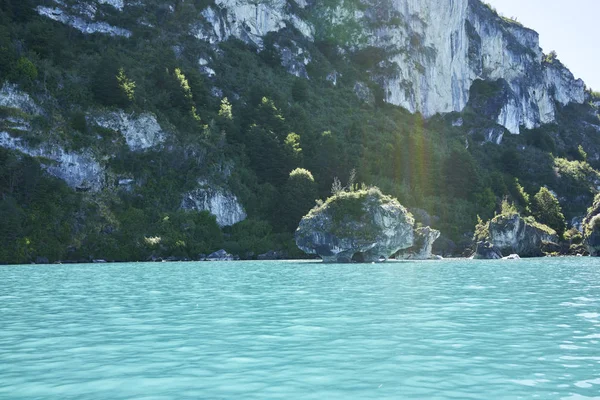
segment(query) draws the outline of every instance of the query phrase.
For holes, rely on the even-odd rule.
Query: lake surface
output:
[[[158,263],[33,266],[0,266],[0,399],[381,399],[385,398],[444,399],[600,399],[600,260],[588,258],[507,261],[466,261],[404,262],[373,265],[328,265],[310,262]]]

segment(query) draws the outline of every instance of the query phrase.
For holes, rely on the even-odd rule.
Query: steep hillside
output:
[[[599,98],[571,74],[554,53],[545,56],[540,49],[537,33],[501,16],[478,0],[326,0],[272,0],[259,2],[242,0],[0,0],[0,256],[0,262],[30,262],[37,258],[54,260],[139,260],[154,257],[194,258],[221,248],[246,258],[281,248],[293,256],[292,230],[316,198],[328,197],[333,178],[378,186],[410,208],[418,221],[443,231],[443,252],[458,252],[469,243],[478,216],[491,218],[503,198],[507,196],[526,213],[530,197],[545,185],[557,196],[569,221],[577,225],[600,187],[600,143]],[[299,167],[309,170],[310,182],[300,181],[290,172]]]

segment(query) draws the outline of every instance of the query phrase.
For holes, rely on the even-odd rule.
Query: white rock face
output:
[[[124,136],[127,144],[132,151],[141,151],[158,146],[166,141],[166,134],[158,123],[156,118],[153,114],[147,113],[135,116],[126,114],[124,111],[119,111],[100,116],[95,118],[94,122],[98,125],[104,128],[119,132]]]
[[[504,126],[512,133],[519,133],[519,126],[523,125],[529,129],[555,120],[555,101],[564,105],[570,102],[584,103],[584,86],[582,81],[574,79],[573,75],[558,62],[551,64],[543,62],[543,54],[539,46],[538,33],[513,23],[507,23],[496,17],[487,7],[479,2],[472,1],[469,10],[468,21],[477,33],[471,35],[476,39],[471,42],[477,42],[477,36],[481,42],[480,61],[481,69],[471,70],[471,77],[478,77],[488,80],[505,79],[514,93],[515,99],[507,103],[498,117],[498,123]],[[473,76],[473,72],[477,72],[479,76]]]
[[[19,139],[11,137],[7,132],[0,132],[0,147],[16,150],[33,157],[43,157],[54,161],[55,163],[43,166],[50,174],[64,180],[67,184],[73,188],[80,188],[98,191],[104,187],[105,181],[105,173],[104,169],[93,157],[91,153],[87,152],[68,152],[61,148],[48,145],[39,148],[29,147]]]
[[[467,0],[450,1],[446,0],[398,0],[389,5],[401,18],[406,23],[396,27],[383,26],[368,36],[369,44],[378,47],[392,46],[401,51],[389,60],[398,66],[396,75],[387,77],[384,81],[385,98],[387,102],[402,106],[412,112],[419,111],[427,117],[436,113],[462,110],[468,101],[468,91],[470,84],[466,78],[470,75],[465,73],[467,61],[468,40],[464,26],[467,14]]]
[[[395,257],[398,259],[427,260],[434,259],[432,252],[433,244],[440,236],[442,232],[429,228],[431,227],[421,227],[414,230],[414,246],[408,250],[402,251]]]
[[[120,11],[122,11],[124,7],[124,1],[122,0],[98,0],[98,3],[103,4],[107,4],[112,6]]]
[[[294,41],[292,40],[289,47],[280,47],[277,43],[274,47],[278,50],[281,57],[281,65],[291,74],[301,78],[309,78],[308,74],[305,67],[310,63],[312,59],[310,55]]]
[[[507,216],[505,215],[498,216],[491,220],[489,227],[490,242],[504,254],[518,254],[521,256],[529,257],[542,255],[541,248],[543,242],[550,242],[554,243],[558,242],[558,236],[545,231],[528,223],[517,214]]]
[[[68,185],[74,188],[81,188],[98,191],[104,187],[105,177],[104,169],[94,158],[90,152],[68,152],[59,146],[54,146],[47,143],[41,147],[31,147],[18,138],[14,138],[7,132],[1,131],[0,136],[0,147],[12,149],[33,157],[43,157],[54,161],[54,163],[44,165],[45,169],[52,175],[64,180]],[[43,113],[42,109],[34,102],[28,94],[19,90],[17,86],[6,83],[0,91],[0,106],[18,109],[29,115],[38,115]],[[11,123],[13,129],[28,131],[30,127],[27,121],[17,118],[8,118],[7,121]]]
[[[230,226],[247,219],[247,214],[235,195],[228,190],[209,184],[204,181],[199,181],[200,187],[193,191],[185,194],[180,207],[185,210],[203,211],[207,211],[216,216],[216,221],[219,226]]]
[[[500,145],[502,142],[504,134],[504,130],[502,128],[498,127],[495,127],[491,128],[485,129],[485,142],[495,143],[496,144]]]
[[[107,34],[111,36],[117,36],[130,37],[132,33],[128,30],[113,26],[105,22],[94,22],[82,17],[69,14],[60,8],[39,6],[35,9],[41,15],[70,26],[86,34],[98,33]]]
[[[520,116],[520,109],[519,105],[515,99],[509,99],[505,105],[502,108],[498,117],[497,122],[500,125],[506,127],[509,132],[513,134],[520,134],[520,124],[521,120]]]
[[[501,18],[479,0],[362,0],[359,8],[354,2],[342,1],[340,6],[328,8],[321,3],[304,0],[215,0],[215,4],[203,10],[201,18],[192,30],[193,35],[214,44],[234,37],[262,48],[264,35],[292,27],[296,29],[309,41],[315,38],[314,20],[333,28],[358,26],[360,31],[350,35],[342,45],[347,52],[370,46],[385,49],[388,56],[381,62],[390,67],[383,72],[373,72],[373,79],[382,84],[384,100],[425,116],[463,110],[469,101],[471,85],[477,78],[488,81],[505,80],[511,92],[503,106],[498,108],[491,118],[514,134],[519,133],[521,126],[532,128],[555,121],[555,104],[584,103],[584,84],[578,80],[559,62],[547,63],[541,50],[537,33],[518,24]],[[98,2],[112,5],[122,11],[124,0],[98,0],[92,3],[81,2],[65,11],[66,7],[62,2],[57,2],[58,7],[37,7],[40,14],[75,27],[85,33],[99,32],[115,36],[130,36],[132,32],[95,20],[95,6]],[[297,76],[307,77],[303,65],[312,59],[292,48],[281,48],[286,69]],[[300,8],[311,17],[304,20],[293,13]],[[204,65],[203,72],[213,77],[213,70]],[[134,4],[143,5],[144,1],[140,0]]]
[[[0,90],[0,106],[18,109],[28,114],[37,115],[41,114],[42,110],[33,100],[28,94],[18,89],[18,86],[10,83],[5,83]]]
[[[211,43],[216,43],[227,40],[232,36],[262,48],[264,36],[270,32],[276,32],[290,25],[296,28],[307,38],[312,38],[313,31],[310,25],[296,16],[288,14],[285,9],[287,4],[286,0],[274,0],[267,2],[259,2],[248,0],[216,0],[216,8],[209,7],[201,13],[208,24],[200,26],[194,31],[195,36]],[[300,7],[306,6],[306,2],[299,2]]]
[[[494,80],[505,79],[513,94],[495,117],[498,123],[517,135],[521,126],[532,128],[555,120],[555,101],[564,105],[570,102],[584,103],[584,87],[582,81],[576,81],[570,72],[561,65],[544,63],[537,33],[520,25],[503,20],[478,0],[385,0],[364,2],[367,7],[359,10],[341,6],[315,18],[326,18],[332,26],[356,23],[364,27],[356,44],[346,43],[349,47],[373,46],[393,50],[387,61],[393,65],[395,72],[377,79],[383,83],[385,101],[401,106],[412,112],[420,112],[425,116],[463,110],[469,100],[469,91],[474,79]],[[217,0],[218,9],[208,8],[203,14],[210,28],[199,28],[196,36],[214,43],[233,37],[261,46],[263,36],[270,32],[276,32],[291,23],[309,39],[313,38],[313,27],[286,12],[286,1],[279,0],[258,4],[245,0]],[[389,23],[396,16],[402,23]],[[296,2],[303,7],[307,7],[306,2]]]
[[[475,78],[493,81],[503,79],[507,81],[514,95],[504,106],[497,117],[497,122],[515,134],[519,133],[521,125],[532,128],[555,120],[554,100],[564,104],[571,102],[582,103],[584,99],[583,82],[575,80],[571,73],[561,65],[551,65],[542,62],[543,55],[539,45],[539,39],[536,32],[499,18],[486,6],[475,0],[397,0],[387,4],[401,15],[406,24],[399,27],[382,27],[368,36],[369,44],[379,47],[394,46],[401,52],[389,60],[397,65],[397,74],[384,79],[386,101],[429,116],[439,112],[462,111],[469,99],[469,90]]]

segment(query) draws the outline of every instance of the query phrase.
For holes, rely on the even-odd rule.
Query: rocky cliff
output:
[[[383,50],[381,59],[372,72],[372,79],[382,85],[385,101],[428,116],[440,113],[463,110],[469,102],[471,86],[475,80],[502,81],[507,87],[499,102],[488,111],[488,116],[514,134],[518,134],[521,126],[532,128],[555,121],[556,104],[584,103],[584,84],[575,78],[558,60],[546,57],[540,48],[538,34],[516,22],[501,17],[479,0],[375,1],[341,1],[330,7],[302,1],[273,1],[262,4],[243,0],[231,1],[220,0],[215,8],[209,8],[203,13],[207,21],[198,27],[196,37],[215,42],[234,36],[261,46],[263,37],[268,33],[292,26],[309,40],[315,39],[315,26],[329,25],[329,29],[317,31],[317,39],[335,39],[343,50],[355,51],[359,49],[374,48]],[[300,8],[308,20],[301,20],[298,15],[290,11]],[[350,31],[345,35],[332,33]]]
[[[597,195],[593,204],[589,209],[587,214],[583,221],[584,234],[585,238],[585,243],[589,251],[592,256],[600,256],[600,195]]]
[[[247,215],[243,207],[236,196],[229,190],[201,180],[198,188],[190,192],[184,194],[183,199],[180,207],[185,210],[207,211],[214,215],[219,226],[231,226],[246,219]]]
[[[414,242],[412,247],[397,254],[396,259],[417,260],[428,260],[434,258],[432,251],[434,243],[440,236],[440,232],[427,226],[428,227],[419,227],[414,230]]]
[[[512,254],[517,254],[524,257],[534,257],[543,255],[542,250],[543,243],[555,243],[559,241],[555,231],[546,226],[533,221],[529,221],[516,214],[510,215],[500,215],[491,220],[489,224],[489,236],[491,244],[505,256]]]
[[[584,103],[584,83],[576,79],[556,58],[545,56],[539,46],[538,34],[514,21],[502,17],[480,0],[342,0],[327,2],[300,0],[274,0],[258,2],[247,0],[218,0],[205,8],[192,24],[189,32],[198,39],[213,44],[236,38],[262,48],[266,35],[284,30],[297,32],[297,37],[309,42],[326,41],[336,44],[339,52],[347,54],[376,49],[370,78],[381,86],[384,100],[425,116],[463,110],[469,103],[472,84],[477,80],[499,81],[506,86],[499,99],[493,99],[493,104],[485,105],[488,117],[514,134],[519,134],[521,126],[532,128],[555,121],[557,104]],[[129,37],[131,32],[103,21],[106,11],[98,5],[105,2],[121,12],[143,8],[143,1],[102,1],[96,2],[55,2],[54,7],[38,7],[38,12],[46,17],[68,24],[85,33],[98,33]],[[308,78],[304,67],[312,61],[311,56],[297,40],[288,40],[286,46],[276,45],[284,65],[291,73]],[[168,12],[173,12],[174,6],[165,4]],[[143,17],[137,23],[145,24]]]

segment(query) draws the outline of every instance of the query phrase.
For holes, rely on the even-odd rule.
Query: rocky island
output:
[[[384,195],[377,187],[349,192],[341,191],[310,211],[302,220],[295,234],[296,242],[299,248],[308,254],[316,254],[326,262],[346,263],[351,262],[374,262],[386,260],[399,252],[414,247],[416,237],[420,238],[420,245],[416,256],[420,258],[428,258],[431,254],[431,245],[440,233],[436,231],[419,229],[415,232],[413,216],[395,198]]]
[[[597,195],[593,204],[588,210],[588,213],[583,221],[585,239],[585,243],[589,251],[592,256],[600,256],[600,195]]]

